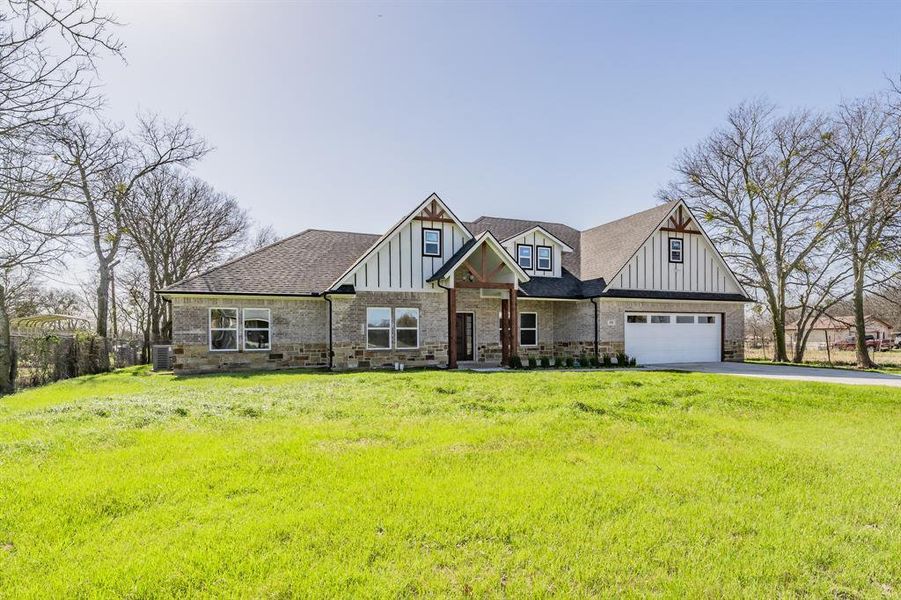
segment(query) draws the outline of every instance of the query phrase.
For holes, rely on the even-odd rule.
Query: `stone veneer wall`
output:
[[[408,367],[447,365],[447,297],[444,291],[435,292],[359,292],[354,296],[333,295],[333,331],[334,367],[342,369],[393,367],[395,362],[402,362]],[[383,350],[372,350],[366,348],[366,307],[409,308],[418,308],[420,312],[420,348],[408,350],[389,349]],[[392,347],[395,339],[392,330]]]
[[[172,297],[174,369],[183,373],[221,370],[326,367],[328,363],[328,304],[323,298],[260,298]],[[392,367],[395,362],[402,362],[407,366],[445,366],[447,362],[447,295],[442,289],[437,292],[361,292],[354,296],[333,295],[334,367],[341,369]],[[539,346],[519,347],[518,352],[522,359],[591,356],[594,351],[594,307],[590,301],[566,302],[518,299],[519,312],[538,312]],[[653,302],[637,300],[599,300],[599,354],[614,354],[624,350],[624,311],[629,310],[725,313],[725,359],[733,361],[743,360],[744,306],[739,303]],[[237,308],[270,308],[272,321],[271,330],[272,350],[266,351],[210,352],[208,348],[208,311],[210,307]],[[366,348],[366,307],[420,308],[420,348],[412,350],[370,350]],[[478,290],[460,289],[457,293],[457,311],[473,312],[476,341],[476,362],[499,363],[501,356],[499,329],[500,298],[482,298]],[[244,335],[239,321],[239,339]]]
[[[174,370],[181,373],[249,369],[270,369],[300,367],[326,367],[328,363],[327,332],[327,304],[321,298],[280,298],[184,297],[174,296],[172,300]],[[269,308],[271,318],[270,329],[271,350],[267,351],[244,351],[240,342],[238,351],[209,351],[209,308]],[[243,340],[243,325],[239,309],[238,340]]]
[[[739,362],[744,360],[744,303],[657,301],[645,301],[632,299],[614,300],[599,300],[600,309],[599,322],[600,338],[604,347],[624,349],[624,311],[653,311],[724,314],[725,327],[723,349],[725,360]],[[615,353],[621,350],[610,350]]]

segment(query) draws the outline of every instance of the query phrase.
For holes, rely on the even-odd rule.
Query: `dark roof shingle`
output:
[[[323,292],[378,239],[378,235],[310,229],[279,241],[271,245],[218,266],[206,272],[186,279],[160,291],[176,293],[220,293],[286,295],[311,295]]]

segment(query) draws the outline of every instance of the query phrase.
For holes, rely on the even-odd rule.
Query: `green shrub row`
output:
[[[538,358],[530,355],[524,364],[521,357],[517,355],[511,356],[511,368],[515,369],[584,368],[637,367],[636,359],[624,353],[618,353],[612,356],[605,353],[599,358],[592,355],[582,355],[577,359],[571,356],[563,357],[556,357],[542,356]]]

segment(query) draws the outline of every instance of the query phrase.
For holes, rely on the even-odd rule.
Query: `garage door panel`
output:
[[[626,313],[625,334],[625,352],[635,357],[638,363],[644,364],[690,362],[719,362],[721,358],[721,316],[707,313]]]

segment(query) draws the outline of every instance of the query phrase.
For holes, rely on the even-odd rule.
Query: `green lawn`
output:
[[[0,596],[99,597],[476,596],[736,596],[893,597],[901,596],[901,390],[661,372],[598,372],[271,374],[176,378],[135,369],[78,379],[0,399]]]

